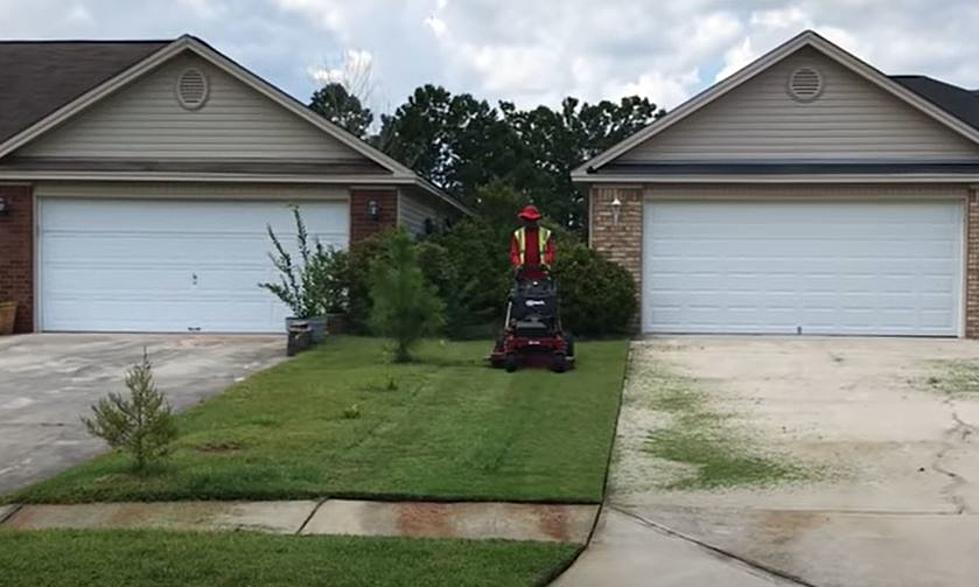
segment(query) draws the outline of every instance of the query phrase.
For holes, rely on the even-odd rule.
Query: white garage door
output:
[[[649,332],[704,333],[782,333],[914,335],[957,335],[959,331],[959,303],[962,286],[962,202],[944,201],[822,201],[647,201],[644,210],[643,330]]]
[[[283,332],[283,320],[291,312],[268,292],[258,288],[256,283],[279,279],[267,255],[272,248],[265,227],[269,222],[285,245],[295,247],[295,224],[286,203],[245,201],[127,200],[56,198],[40,198],[39,266],[42,329],[52,331],[219,332]],[[348,241],[348,205],[346,201],[320,201],[300,204],[310,234],[320,237],[322,243],[345,248]]]

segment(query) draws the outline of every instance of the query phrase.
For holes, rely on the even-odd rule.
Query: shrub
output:
[[[308,318],[346,311],[349,302],[348,271],[348,254],[340,250],[325,246],[315,238],[311,248],[307,231],[299,207],[292,207],[297,231],[297,247],[302,262],[300,266],[294,262],[293,257],[283,246],[270,225],[266,226],[268,233],[276,252],[268,255],[280,273],[280,283],[263,282],[258,285],[274,294],[293,311],[294,318]]]
[[[627,270],[590,249],[585,244],[566,244],[563,248],[558,248],[555,274],[559,281],[560,308],[563,326],[576,335],[599,336],[626,333],[637,309],[636,290],[635,282]]]
[[[370,332],[370,317],[372,304],[370,293],[370,267],[383,252],[388,233],[376,234],[352,244],[348,256],[348,261],[344,278],[349,293],[347,319],[347,323],[351,332],[359,334],[365,334]]]
[[[418,262],[427,283],[431,285],[435,292],[445,305],[446,326],[449,331],[453,330],[455,319],[461,314],[460,307],[464,302],[459,285],[458,273],[447,248],[431,240],[416,243]]]
[[[143,471],[148,463],[166,456],[170,453],[170,445],[177,436],[176,424],[170,407],[163,393],[158,390],[153,382],[152,367],[144,351],[143,362],[135,365],[126,373],[125,384],[129,391],[128,397],[112,392],[91,407],[93,418],[81,418],[89,433],[104,440],[111,448],[125,450],[135,458],[135,470]]]
[[[506,298],[511,282],[511,274],[509,270],[509,237],[478,221],[467,219],[458,223],[449,230],[432,238],[420,246],[420,255],[423,260],[422,266],[426,276],[434,285],[446,303],[447,334],[454,338],[466,338],[470,333],[501,322]]]
[[[423,337],[435,333],[442,326],[444,306],[431,285],[426,281],[418,262],[417,250],[410,237],[403,231],[396,231],[387,238],[383,252],[372,264],[370,273],[371,323],[377,333],[393,338],[396,343],[394,357],[395,362],[411,361],[410,348]]]

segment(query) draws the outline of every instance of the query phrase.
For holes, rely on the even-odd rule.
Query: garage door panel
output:
[[[136,297],[145,297],[147,291],[156,291],[161,293],[185,291],[189,293],[192,287],[186,270],[182,269],[132,264],[122,267],[105,268],[104,266],[81,263],[76,267],[69,267],[62,265],[46,268],[43,286],[46,292],[45,298],[49,300],[84,298],[100,294],[122,297],[129,295]]]
[[[40,203],[41,329],[72,331],[133,331],[184,332],[191,330],[222,332],[282,332],[289,310],[268,292],[258,288],[257,283],[279,279],[267,256],[273,248],[265,228],[270,223],[284,245],[295,254],[295,225],[291,209],[282,201],[243,201],[41,198]],[[329,246],[346,247],[349,218],[347,201],[308,201],[301,205],[309,234]]]
[[[646,332],[793,332],[797,331],[831,334],[891,334],[954,335],[958,333],[959,297],[961,286],[962,203],[951,199],[927,202],[905,201],[658,201],[646,203],[644,235],[643,325]]]

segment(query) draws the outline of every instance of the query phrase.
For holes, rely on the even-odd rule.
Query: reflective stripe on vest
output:
[[[551,235],[551,231],[543,227],[538,227],[538,242],[540,265],[546,265],[544,260],[547,243]],[[526,228],[523,227],[516,230],[514,235],[518,242],[520,263],[521,265],[525,264],[526,242]]]

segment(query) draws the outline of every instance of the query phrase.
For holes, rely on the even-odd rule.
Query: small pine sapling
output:
[[[90,434],[104,440],[110,447],[128,452],[135,459],[134,468],[141,473],[149,463],[165,457],[169,454],[171,444],[177,436],[177,429],[172,410],[164,394],[157,389],[153,380],[152,367],[144,348],[143,360],[126,372],[125,384],[129,392],[128,396],[111,392],[91,407],[93,418],[82,417],[82,421]]]
[[[412,359],[410,350],[422,337],[436,333],[444,323],[444,304],[431,285],[427,282],[419,265],[416,249],[409,236],[403,231],[396,231],[388,238],[384,252],[371,266],[370,279],[370,294],[372,301],[371,321],[375,331],[395,340],[394,362],[407,362]]]

